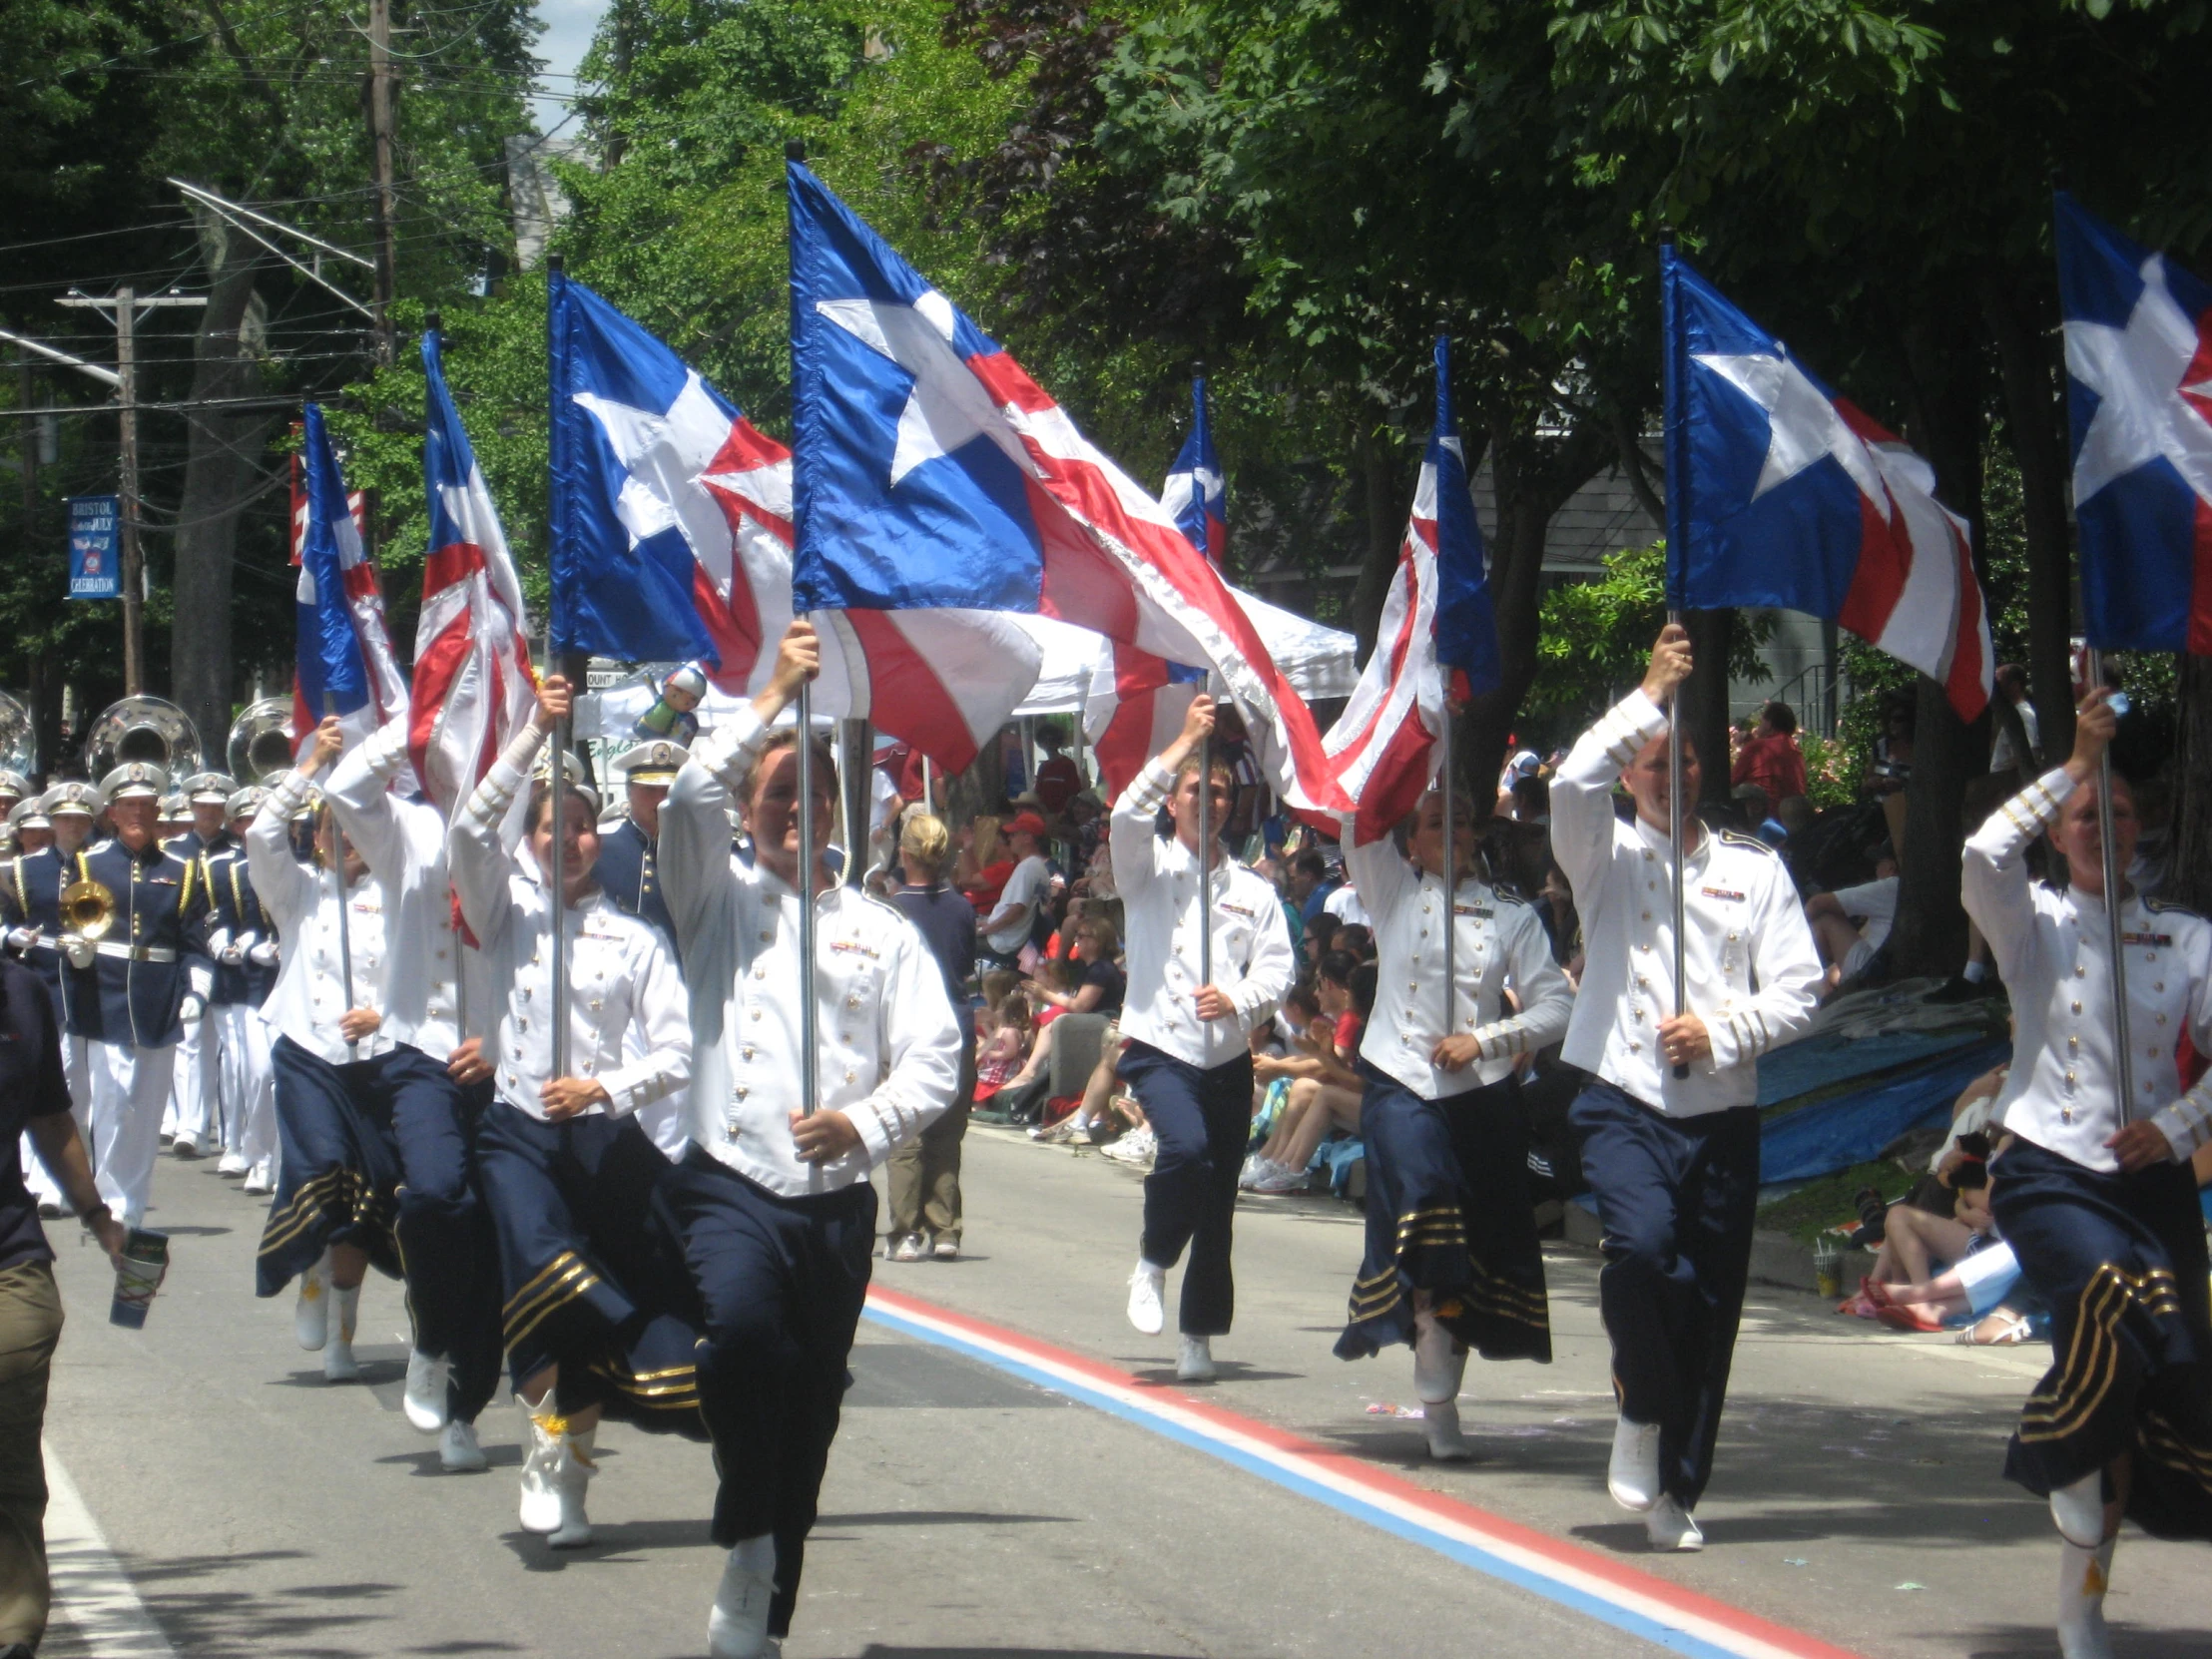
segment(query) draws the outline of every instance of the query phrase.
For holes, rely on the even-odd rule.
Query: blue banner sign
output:
[[[113,495],[68,498],[70,521],[70,597],[71,601],[120,598],[119,496]]]

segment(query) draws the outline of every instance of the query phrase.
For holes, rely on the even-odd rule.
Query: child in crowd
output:
[[[1035,1018],[1028,999],[1018,988],[1018,976],[1003,969],[983,975],[985,1006],[976,1021],[977,1080],[974,1099],[979,1103],[988,1099],[1021,1070],[1036,1034]]]
[[[1317,993],[1320,1015],[1291,1058],[1255,1058],[1256,1078],[1268,1082],[1288,1078],[1290,1086],[1279,1117],[1265,1145],[1248,1159],[1239,1179],[1240,1188],[1265,1196],[1304,1191],[1309,1184],[1307,1170],[1324,1137],[1334,1128],[1357,1134],[1364,1083],[1355,1067],[1364,1025],[1375,999],[1375,968],[1345,951],[1332,950],[1322,964]]]

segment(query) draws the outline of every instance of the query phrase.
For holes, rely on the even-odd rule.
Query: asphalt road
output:
[[[2048,1655],[2055,1549],[2043,1508],[1997,1477],[2003,1437],[2044,1352],[1991,1353],[1877,1332],[1791,1294],[1753,1292],[1700,1556],[1655,1557],[1602,1491],[1611,1415],[1591,1257],[1562,1249],[1550,1259],[1556,1363],[1470,1369],[1461,1407],[1480,1459],[1446,1469],[1422,1457],[1405,1358],[1345,1365],[1329,1353],[1360,1247],[1355,1213],[1325,1201],[1248,1201],[1239,1218],[1239,1315],[1213,1388],[1172,1388],[1172,1338],[1138,1338],[1120,1314],[1139,1219],[1136,1177],[1105,1161],[978,1130],[968,1141],[969,1256],[955,1265],[877,1266],[879,1286],[1040,1344],[1138,1385],[1121,1406],[880,1321],[863,1325],[790,1655],[913,1659],[949,1655],[1123,1656],[1657,1652],[1553,1583],[1642,1573],[1783,1627],[1775,1652],[1831,1647],[1882,1658]],[[56,1226],[68,1309],[47,1430],[58,1495],[49,1527],[62,1596],[48,1655],[679,1655],[698,1654],[720,1560],[704,1525],[713,1485],[705,1448],[611,1426],[590,1501],[598,1542],[557,1554],[515,1526],[517,1418],[503,1398],[484,1416],[489,1474],[450,1477],[399,1412],[404,1321],[396,1286],[372,1281],[361,1317],[365,1384],[330,1387],[291,1340],[288,1301],[256,1303],[250,1270],[262,1209],[205,1164],[162,1163],[151,1224],[171,1232],[176,1266],[143,1334],[108,1326],[105,1264]],[[1266,1434],[1367,1478],[1405,1480],[1551,1539],[1552,1565],[1517,1574],[1195,1439],[1169,1419],[1188,1397],[1234,1434]],[[2122,1659],[2212,1659],[2206,1551],[2127,1537],[2110,1603]]]

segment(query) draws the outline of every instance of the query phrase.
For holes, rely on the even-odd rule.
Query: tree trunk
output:
[[[2178,659],[2179,751],[2176,770],[2172,848],[2161,894],[2201,913],[2212,914],[2212,659],[2184,654]]]
[[[2052,351],[2033,320],[2023,315],[2025,300],[2003,281],[1993,276],[1984,289],[1984,307],[2001,374],[2008,440],[2020,472],[2027,557],[2028,669],[2031,701],[2036,711],[2043,754],[2056,757],[2071,753],[2073,722],[2070,645],[2073,604],[2066,500],[2069,478]]]
[[[1476,806],[1486,814],[1495,799],[1486,782],[1499,776],[1519,708],[1536,675],[1543,560],[1550,521],[1565,501],[1605,463],[1611,438],[1588,421],[1562,439],[1535,436],[1535,415],[1511,411],[1490,420],[1488,449],[1495,489],[1496,527],[1488,547],[1488,577],[1500,653],[1500,684],[1495,691],[1473,702],[1467,718],[1456,723],[1459,775],[1473,783]]]
[[[1369,410],[1372,417],[1363,427],[1359,442],[1366,511],[1367,533],[1361,568],[1351,600],[1350,619],[1362,665],[1374,649],[1380,618],[1395,569],[1410,500],[1402,485],[1401,471],[1387,436],[1379,428],[1380,410]]]
[[[1965,959],[1966,925],[1960,895],[1963,797],[1968,779],[1987,773],[1989,721],[1985,713],[1970,728],[1959,720],[1940,684],[1925,674],[1919,677],[1913,767],[1907,795],[1905,844],[1898,848],[1901,880],[1898,911],[1888,946],[1894,970],[1901,975],[1953,973]],[[1914,390],[1916,441],[1936,469],[1939,498],[1969,524],[1977,571],[1981,570],[1984,521],[1981,460],[1987,425],[1982,358],[1968,319],[1936,304],[1917,315],[1907,328],[1907,352]]]
[[[1684,612],[1684,626],[1690,634],[1694,668],[1690,679],[1683,688],[1679,700],[1686,734],[1700,761],[1701,785],[1697,806],[1724,805],[1731,799],[1731,764],[1729,704],[1729,660],[1737,612],[1730,608]]]
[[[996,734],[982,745],[970,766],[961,773],[941,780],[947,823],[955,827],[968,824],[979,814],[1000,814],[1006,802],[1002,744]]]
[[[231,620],[238,513],[256,489],[256,461],[263,452],[273,420],[266,411],[218,407],[189,412],[187,461],[174,548],[171,695],[200,731],[209,766],[220,768],[232,717],[234,685]],[[250,396],[260,387],[256,349],[262,309],[256,290],[257,249],[212,216],[202,216],[201,241],[214,278],[195,350],[194,401]]]

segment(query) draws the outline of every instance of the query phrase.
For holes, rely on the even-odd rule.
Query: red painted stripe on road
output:
[[[879,1285],[870,1287],[867,1300],[890,1314],[940,1327],[1123,1394],[1145,1395],[1159,1413],[1206,1425],[1222,1435],[1257,1444],[1332,1485],[1356,1487],[1398,1510],[1415,1510],[1444,1525],[1552,1566],[1564,1577],[1608,1585],[1627,1599],[1667,1610],[1690,1624],[1728,1633],[1771,1653],[1798,1659],[1862,1659],[1852,1651],[1620,1562],[1588,1547],[1559,1539],[1459,1499],[1433,1491],[1345,1452],[1206,1401],[1171,1385],[1150,1382],[1083,1355]]]

